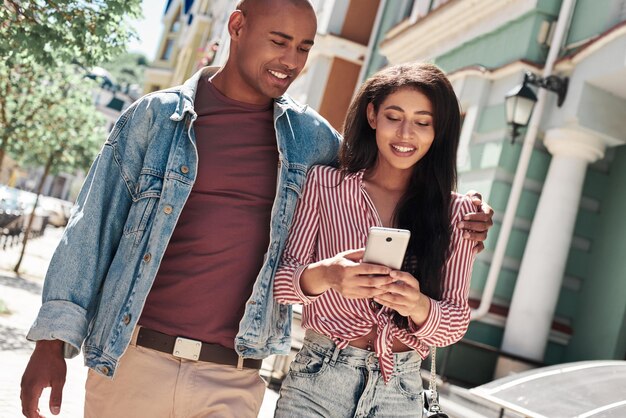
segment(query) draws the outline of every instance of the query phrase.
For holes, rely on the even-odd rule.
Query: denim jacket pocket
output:
[[[140,241],[141,237],[148,226],[153,215],[156,206],[160,198],[163,185],[163,177],[153,174],[142,173],[139,177],[133,200],[124,229],[124,235],[130,235],[135,234],[135,245]]]
[[[306,178],[306,168],[291,168],[290,166],[285,183],[285,188],[286,192],[284,200],[285,204],[281,214],[281,220],[286,225],[288,230],[290,226],[297,201],[301,197]]]
[[[287,176],[286,186],[288,190],[295,192],[298,198],[301,196],[304,185],[306,178],[306,166],[301,168],[289,168]]]

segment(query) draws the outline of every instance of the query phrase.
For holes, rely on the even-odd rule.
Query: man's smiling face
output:
[[[304,67],[316,33],[316,18],[313,10],[308,3],[289,0],[271,0],[263,2],[249,2],[255,7],[247,7],[239,17],[241,21],[238,29],[237,21],[231,23],[231,41],[235,47],[230,50],[236,76],[240,79],[239,92],[242,96],[241,100],[250,103],[265,103],[282,95]]]

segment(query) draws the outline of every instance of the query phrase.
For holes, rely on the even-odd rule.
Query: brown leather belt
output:
[[[172,336],[153,330],[141,326],[137,335],[136,345],[171,354],[176,357],[197,361],[202,361],[234,366],[241,368],[261,369],[262,360],[253,359],[240,357],[235,350],[224,347],[218,344],[211,344],[179,337]]]

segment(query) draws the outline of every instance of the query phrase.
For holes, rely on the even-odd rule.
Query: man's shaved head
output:
[[[240,0],[234,10],[240,11],[245,17],[249,24],[253,24],[259,18],[276,14],[276,11],[291,6],[300,9],[302,14],[311,16],[317,25],[317,20],[314,7],[312,5],[309,0]]]
[[[236,7],[236,10],[240,10],[249,20],[255,18],[253,17],[271,13],[278,7],[284,6],[285,3],[300,7],[308,8],[314,15],[315,13],[314,9],[309,0],[240,0]]]
[[[284,94],[288,87],[303,69],[316,35],[317,21],[314,8],[308,0],[241,0],[229,18],[230,50],[229,57],[223,68],[213,79],[214,85],[224,94],[231,98],[248,103],[264,104]]]

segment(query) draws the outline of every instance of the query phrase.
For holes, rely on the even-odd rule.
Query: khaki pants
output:
[[[179,359],[171,355],[135,345],[136,332],[132,342],[120,360],[113,381],[104,377],[89,369],[86,385],[85,418],[123,418],[127,417],[140,418],[144,417],[157,418],[198,418],[202,417],[229,418],[256,418],[263,400],[265,385],[257,370],[251,369],[238,370],[233,366]]]

